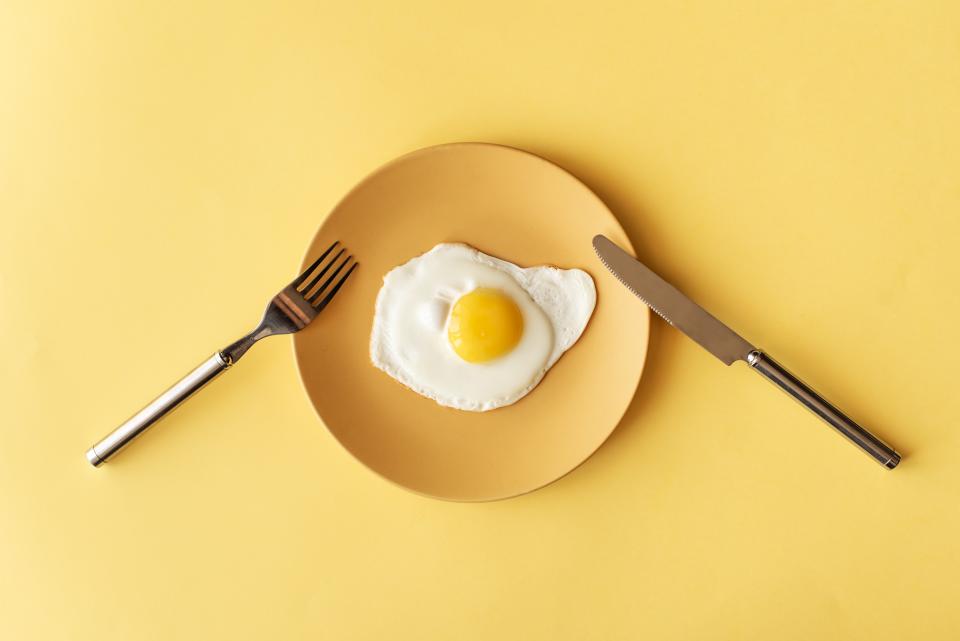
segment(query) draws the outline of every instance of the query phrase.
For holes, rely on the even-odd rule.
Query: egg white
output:
[[[512,263],[487,255],[467,245],[444,243],[388,272],[377,298],[369,354],[374,365],[414,391],[444,406],[471,411],[486,411],[512,404],[530,392],[540,381],[546,372],[579,338],[591,317],[596,301],[596,291],[592,278],[583,270],[546,267],[520,268]],[[459,297],[480,287],[497,289],[510,297],[519,306],[524,324],[522,337],[514,349],[501,357],[485,363],[469,363],[458,356],[448,341],[447,324],[450,308]]]

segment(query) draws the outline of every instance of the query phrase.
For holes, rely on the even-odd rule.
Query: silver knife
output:
[[[683,332],[728,366],[739,360],[746,361],[751,367],[783,390],[886,468],[894,469],[902,457],[887,444],[851,419],[765,353],[758,349],[603,235],[593,237],[593,246],[602,263],[632,292],[667,322]]]

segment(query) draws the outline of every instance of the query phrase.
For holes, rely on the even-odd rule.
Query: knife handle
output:
[[[895,469],[902,457],[892,448],[851,419],[768,355],[758,350],[754,350],[747,356],[747,362],[751,367],[783,390],[887,469]]]

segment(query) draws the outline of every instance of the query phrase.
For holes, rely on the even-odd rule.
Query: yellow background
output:
[[[960,631],[957,576],[960,571],[960,412],[956,391],[960,208],[960,6],[953,2],[329,2],[46,2],[7,0],[0,11],[0,639],[26,640],[734,639],[953,639]],[[483,140],[525,147],[572,170],[605,197],[647,262],[903,450],[901,469],[885,472],[740,363],[729,369],[658,320],[654,323],[647,369],[632,407],[611,440],[579,470],[541,492],[494,504],[454,504],[420,498],[383,482],[350,458],[323,429],[300,388],[288,340],[268,340],[225,377],[108,466],[95,471],[83,459],[85,448],[193,365],[252,325],[268,295],[292,275],[314,230],[345,190],[381,163],[418,147],[454,140]]]

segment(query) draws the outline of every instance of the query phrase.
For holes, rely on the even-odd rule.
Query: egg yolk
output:
[[[451,310],[448,325],[448,338],[455,352],[464,360],[471,363],[480,363],[496,359],[511,351],[519,342],[523,332],[523,315],[514,300],[500,291],[488,288],[479,288],[462,296],[456,301]]]

